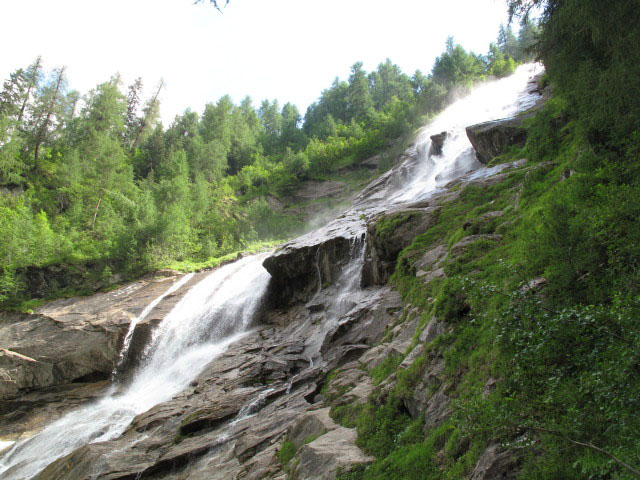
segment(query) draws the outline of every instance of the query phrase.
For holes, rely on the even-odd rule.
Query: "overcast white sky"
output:
[[[162,76],[166,82],[161,108],[165,125],[187,108],[200,112],[205,104],[229,93],[236,102],[250,94],[256,106],[264,98],[277,98],[282,106],[287,100],[297,105],[302,113],[336,77],[346,78],[353,63],[360,60],[369,72],[388,57],[410,75],[418,68],[428,74],[436,57],[443,51],[446,38],[451,34],[464,48],[485,54],[489,43],[495,40],[500,23],[506,23],[506,1],[499,0],[232,0],[222,15],[208,4],[193,5],[193,0],[10,0],[3,4],[3,26],[0,30],[0,78],[5,79],[11,71],[26,66],[38,55],[42,55],[47,69],[66,64],[70,87],[84,93],[119,72],[127,85],[141,75],[148,95]]]

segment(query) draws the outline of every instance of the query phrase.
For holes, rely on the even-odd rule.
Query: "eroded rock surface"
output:
[[[352,297],[342,314],[335,314],[337,285],[331,285],[313,298],[315,303],[326,307],[311,313],[304,303],[270,312],[271,326],[264,326],[248,334],[206,367],[188,388],[173,398],[136,417],[121,436],[110,441],[87,445],[50,465],[36,478],[45,479],[73,479],[90,477],[101,479],[150,478],[263,478],[282,474],[282,467],[276,454],[286,436],[291,435],[299,447],[298,478],[335,478],[336,471],[373,460],[355,446],[355,430],[339,426],[331,419],[319,393],[328,371],[338,366],[349,374],[341,391],[347,389],[353,392],[350,399],[364,402],[371,391],[370,380],[353,359],[380,340],[389,326],[394,324],[401,312],[402,304],[398,294],[385,287],[366,289]],[[317,437],[305,445],[305,440]]]
[[[407,208],[399,209],[386,213],[379,214],[370,220],[367,225],[367,247],[365,263],[362,274],[362,286],[385,284],[393,272],[398,255],[402,249],[409,245],[418,234],[422,233],[436,223],[439,207],[425,207],[423,208]]]
[[[531,115],[520,115],[514,117],[486,122],[466,127],[466,132],[470,142],[475,150],[478,159],[481,163],[486,164],[496,157],[503,153],[508,146],[523,146],[526,141],[527,136],[527,132],[523,125],[523,121]]]

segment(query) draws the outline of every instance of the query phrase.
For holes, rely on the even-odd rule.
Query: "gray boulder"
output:
[[[437,222],[439,207],[427,207],[425,208],[410,208],[400,209],[377,215],[370,220],[367,225],[367,250],[362,275],[362,286],[381,285],[386,283],[394,270],[397,258],[402,249],[409,245],[416,236],[424,232]]]
[[[432,142],[431,147],[431,154],[436,155],[441,155],[444,143],[448,135],[449,134],[445,131],[438,134],[430,136]]]
[[[519,460],[514,453],[506,450],[495,444],[491,444],[485,450],[478,461],[470,477],[470,480],[508,480],[517,479],[519,472]]]
[[[485,165],[495,157],[503,153],[506,147],[511,146],[523,146],[526,141],[527,135],[527,131],[523,126],[523,121],[532,115],[528,114],[471,125],[466,128],[467,135],[476,153],[478,160]]]
[[[319,437],[324,434],[339,427],[329,416],[330,407],[308,412],[300,417],[295,423],[290,426],[287,432],[287,436],[297,449],[303,446],[308,439]]]
[[[272,276],[272,281],[269,292],[270,303],[274,306],[284,306],[309,300],[322,286],[333,284],[339,276],[344,266],[350,259],[355,250],[353,246],[362,241],[357,234],[360,227],[353,223],[353,219],[347,219],[343,222],[339,220],[325,227],[298,238],[284,245],[272,255],[263,261],[263,266]]]
[[[356,431],[345,427],[338,427],[301,448],[292,461],[293,466],[290,477],[294,480],[334,480],[338,473],[346,473],[356,466],[373,462],[374,458],[365,454],[355,445]]]

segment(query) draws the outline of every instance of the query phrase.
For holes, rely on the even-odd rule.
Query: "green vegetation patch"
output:
[[[284,441],[280,449],[277,453],[278,459],[285,469],[286,471],[288,468],[289,463],[295,455],[296,451],[295,445],[287,438]]]

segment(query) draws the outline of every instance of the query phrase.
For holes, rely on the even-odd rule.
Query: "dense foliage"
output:
[[[118,75],[84,95],[68,89],[64,68],[45,73],[40,59],[10,75],[0,93],[0,233],[4,241],[0,249],[0,302],[11,305],[29,296],[44,293],[27,289],[32,270],[53,265],[90,265],[91,278],[103,286],[113,274],[122,279],[174,261],[207,261],[240,249],[255,241],[281,239],[301,231],[303,220],[274,210],[269,203],[269,197],[287,198],[306,179],[324,177],[384,150],[443,107],[453,85],[465,87],[489,74],[500,74],[495,67],[507,54],[507,42],[487,57],[469,53],[449,39],[446,52],[436,62],[433,74],[408,76],[388,59],[369,74],[356,62],[347,81],[337,80],[309,107],[303,119],[296,106],[265,100],[256,109],[248,97],[236,105],[227,95],[207,105],[201,115],[188,110],[165,128],[158,122],[160,83],[149,100],[141,99],[142,81],[138,79],[125,90]]]

